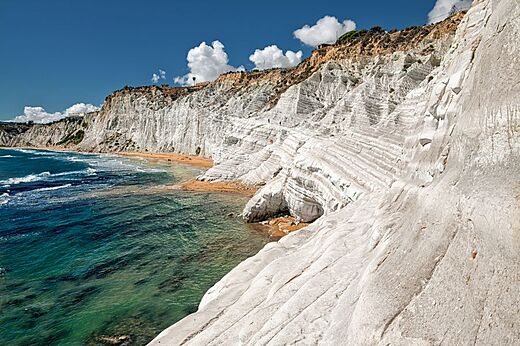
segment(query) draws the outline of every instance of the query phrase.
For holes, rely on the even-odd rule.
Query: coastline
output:
[[[0,146],[0,149],[25,149],[44,150],[68,152],[72,152],[98,154],[110,154],[129,157],[136,157],[156,161],[161,161],[181,163],[203,168],[209,168],[213,167],[213,160],[209,158],[200,156],[171,153],[158,153],[136,152],[105,152],[83,151],[72,148],[68,148],[53,146],[22,146],[10,147]]]
[[[0,219],[10,221],[2,223],[1,230],[3,256],[0,271],[2,301],[2,316],[6,316],[6,329],[0,332],[0,344],[37,344],[49,336],[58,343],[77,345],[114,342],[145,345],[165,328],[196,310],[204,293],[241,262],[259,252],[270,240],[266,234],[255,232],[238,217],[248,198],[236,195],[159,190],[163,186],[190,179],[202,173],[201,169],[182,164],[149,161],[110,155],[86,155],[75,152],[37,150],[0,150],[3,185],[0,195],[7,191],[5,206],[0,206]],[[15,332],[25,325],[31,325],[31,335]],[[78,324],[82,329],[76,333]],[[58,323],[61,329],[53,328]]]
[[[186,164],[202,168],[212,168],[214,163],[212,159],[200,156],[189,155],[185,155],[173,153],[162,153],[122,152],[117,152],[113,153],[121,156],[143,158],[148,160],[157,161],[163,161],[175,163],[179,163]]]
[[[176,163],[189,165],[200,168],[207,169],[213,167],[214,161],[209,158],[199,156],[170,153],[115,152],[111,153],[101,152],[89,152],[60,147],[54,147],[23,146],[19,147],[0,147],[0,149],[26,149],[84,153],[97,154],[111,154],[125,157],[136,158],[141,158],[151,162]],[[156,190],[181,190],[185,191],[236,194],[248,197],[252,197],[258,191],[259,187],[244,184],[238,181],[221,181],[215,182],[198,180],[195,178],[173,185],[167,185]],[[246,223],[253,229],[260,232],[265,233],[272,239],[278,240],[290,233],[301,229],[309,225],[308,223],[297,223],[294,217],[290,216],[280,216],[260,222],[252,223]]]
[[[44,150],[66,152],[73,152],[91,154],[109,154],[133,158],[141,158],[153,162],[176,163],[185,164],[196,167],[206,169],[212,168],[214,163],[212,159],[206,157],[173,153],[129,152],[95,152],[75,150],[71,148],[48,146],[44,147],[32,146],[6,147],[0,146],[0,149],[23,149]],[[203,192],[234,193],[250,197],[254,195],[258,189],[257,187],[246,185],[238,181],[224,181],[216,182],[202,181],[195,179],[191,179],[175,185],[166,186],[167,189]]]

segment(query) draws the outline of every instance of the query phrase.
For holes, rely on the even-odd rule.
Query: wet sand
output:
[[[290,216],[284,216],[275,218],[265,221],[257,223],[249,224],[252,228],[261,232],[266,232],[271,238],[275,239],[279,239],[283,237],[292,232],[296,231],[305,227],[309,225],[308,223],[297,223],[294,217]]]

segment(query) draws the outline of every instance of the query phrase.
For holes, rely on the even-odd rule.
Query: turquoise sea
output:
[[[143,160],[101,155],[21,149],[0,149],[0,345],[97,345],[110,344],[109,337],[122,336],[127,344],[144,345],[165,328],[197,309],[200,299],[209,288],[240,262],[256,253],[270,239],[245,225],[237,216],[247,199],[234,195],[166,190],[163,185],[176,183],[200,174],[198,169],[182,165],[153,164]]]

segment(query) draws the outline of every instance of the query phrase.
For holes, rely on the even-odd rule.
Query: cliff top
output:
[[[459,12],[443,21],[435,24],[408,28],[399,31],[395,30],[386,31],[379,27],[375,27],[369,30],[357,30],[346,33],[339,38],[336,43],[329,45],[322,45],[313,51],[311,55],[294,68],[277,68],[259,71],[246,71],[230,72],[220,75],[215,81],[200,83],[194,86],[181,87],[155,86],[126,87],[114,92],[105,99],[105,103],[109,103],[112,98],[130,93],[147,94],[154,96],[160,94],[173,100],[205,88],[224,84],[232,91],[266,82],[274,84],[276,95],[270,101],[271,106],[275,104],[280,94],[291,86],[299,83],[306,79],[328,61],[379,55],[386,55],[401,51],[417,51],[428,53],[434,51],[433,42],[447,35],[453,34],[466,12]]]

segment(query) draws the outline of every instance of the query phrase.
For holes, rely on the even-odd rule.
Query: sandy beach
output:
[[[221,182],[216,182],[200,181],[195,179],[191,179],[178,185],[179,189],[190,191],[208,192],[231,193],[235,193],[251,197],[256,193],[257,189],[256,187],[243,184],[237,181]]]
[[[206,168],[211,168],[213,165],[213,161],[212,159],[199,156],[177,154],[173,153],[154,153],[132,152],[118,152],[117,154],[122,156],[133,157],[138,157],[147,159],[151,160],[164,161],[175,163],[180,163],[192,165],[197,167]]]
[[[290,216],[282,216],[265,221],[251,224],[251,227],[262,232],[266,232],[271,238],[278,239],[283,237],[292,232],[296,231],[305,227],[309,225],[308,223],[297,223],[294,217]]]
[[[213,165],[213,160],[209,158],[199,156],[178,154],[174,153],[159,153],[137,152],[99,152],[81,151],[73,148],[69,148],[54,146],[47,146],[43,147],[35,146],[23,146],[19,147],[0,147],[0,149],[25,149],[44,150],[57,151],[74,152],[100,154],[111,154],[132,157],[144,158],[149,160],[162,161],[187,164],[202,168],[211,168]]]

